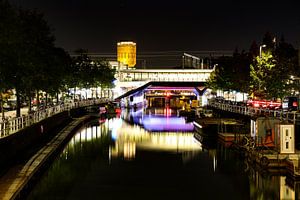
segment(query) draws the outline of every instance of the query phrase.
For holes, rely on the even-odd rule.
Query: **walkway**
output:
[[[44,165],[49,158],[54,155],[55,151],[62,146],[68,135],[73,131],[80,125],[82,121],[86,120],[89,117],[87,116],[77,119],[72,122],[51,140],[49,143],[33,156],[31,158],[25,165],[20,165],[16,166],[8,171],[4,176],[0,178],[0,200],[8,200],[15,199],[25,187],[33,177],[40,167]]]

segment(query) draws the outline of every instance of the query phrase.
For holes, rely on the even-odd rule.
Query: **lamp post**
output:
[[[262,45],[260,45],[259,50],[259,55],[260,63],[262,63],[261,59],[262,57],[262,48],[267,46],[264,44]],[[258,87],[259,93],[261,90],[261,82],[259,82]]]
[[[267,46],[264,44],[262,45],[260,45],[259,50],[259,56],[261,59],[262,54],[261,56],[262,52],[262,48]]]

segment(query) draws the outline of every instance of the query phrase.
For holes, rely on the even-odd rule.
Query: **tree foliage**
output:
[[[213,89],[230,90],[235,90],[251,94],[259,98],[269,99],[276,98],[282,98],[287,95],[289,95],[295,91],[299,91],[300,87],[295,80],[300,78],[300,68],[298,62],[298,57],[297,52],[292,45],[286,42],[282,36],[279,43],[274,36],[268,31],[263,38],[263,42],[264,46],[258,46],[256,42],[252,43],[248,53],[235,51],[232,57],[221,57],[217,60],[218,66],[214,72],[211,75],[208,81],[208,86]],[[261,52],[261,58],[260,55],[260,50]]]
[[[77,69],[73,71],[73,76],[69,81],[70,85],[69,86],[73,88],[94,88],[98,87],[105,88],[109,88],[113,86],[112,83],[114,79],[115,71],[116,70],[112,69],[108,62],[104,61],[105,60],[96,59],[92,60],[88,55],[88,51],[83,49],[80,49],[75,52],[79,55],[74,58],[73,59],[73,69]]]
[[[111,69],[108,63],[102,60],[92,60],[88,55],[88,51],[80,49],[77,53],[80,55],[72,60],[68,53],[62,49],[55,47],[54,43],[55,39],[50,27],[42,14],[34,10],[21,9],[13,7],[5,0],[0,0],[0,101],[2,106],[5,94],[12,89],[16,90],[17,102],[17,116],[20,116],[20,107],[21,99],[27,99],[29,103],[29,112],[31,108],[31,99],[35,94],[38,100],[40,91],[53,96],[58,93],[68,89],[70,87],[88,88],[101,86],[102,87],[110,87],[114,77],[115,71]]]
[[[272,77],[273,72],[276,65],[276,62],[271,52],[269,51],[265,51],[267,52],[262,52],[261,57],[260,56],[256,56],[254,64],[250,64],[250,91],[254,96],[259,97],[265,99],[268,95],[268,93],[271,86],[272,88],[271,82],[273,78]]]
[[[248,55],[243,51],[240,53],[236,50],[233,55],[234,56],[228,57],[221,57],[215,61],[217,64],[215,70],[212,72],[210,77],[207,83],[208,87],[213,88],[211,89],[217,90],[217,89],[229,91],[229,90],[233,90],[245,92],[248,90],[249,80],[249,63],[250,63]]]

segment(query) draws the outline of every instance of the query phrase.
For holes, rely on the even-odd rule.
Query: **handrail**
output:
[[[300,116],[300,113],[296,112],[289,112],[281,110],[272,110],[268,109],[256,108],[246,106],[242,106],[234,105],[218,102],[213,101],[209,101],[208,104],[210,106],[218,109],[235,113],[237,113],[252,117],[258,116],[261,115],[266,115],[270,117],[274,117],[279,119],[281,120],[293,122],[295,124],[298,118],[299,120]]]
[[[17,132],[26,127],[28,127],[47,118],[62,112],[64,111],[68,111],[72,109],[82,107],[94,105],[101,103],[104,103],[109,101],[111,99],[104,98],[99,99],[85,100],[69,103],[66,103],[59,105],[54,106],[40,110],[30,113],[30,114],[15,118],[9,119],[7,121],[7,119],[2,122],[0,122],[0,138],[6,137]]]

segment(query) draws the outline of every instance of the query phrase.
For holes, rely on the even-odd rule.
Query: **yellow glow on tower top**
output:
[[[118,61],[124,65],[126,65],[129,67],[134,67],[136,64],[136,43],[129,41],[125,41],[127,42],[118,42],[117,45],[117,55]]]

